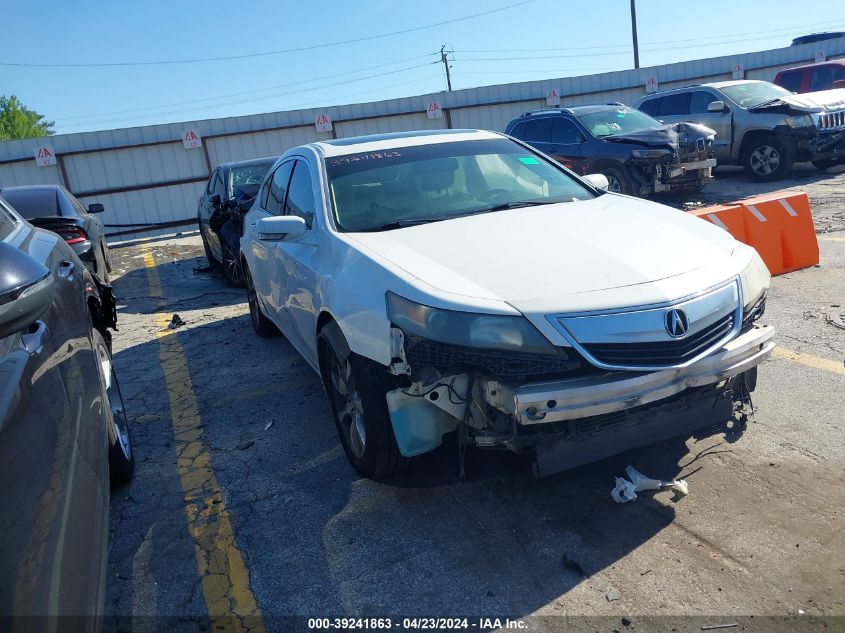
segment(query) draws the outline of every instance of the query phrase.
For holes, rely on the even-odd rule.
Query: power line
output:
[[[228,56],[202,58],[135,62],[81,63],[38,63],[0,62],[0,66],[27,67],[34,68],[38,67],[65,68],[110,67],[145,66],[200,63],[236,60],[308,51],[318,49],[357,43],[425,30],[489,15],[535,2],[537,0],[523,0],[519,2],[497,8],[457,18],[386,33],[339,41],[279,50]]]
[[[67,121],[107,116],[118,114],[141,112],[146,112],[150,110],[173,107],[183,105],[190,105],[196,103],[205,103],[217,100],[254,94],[326,80],[366,71],[382,68],[420,59],[436,56],[437,53],[424,54],[373,66],[365,67],[341,73],[337,73],[295,82],[280,84],[263,88],[189,100],[164,104],[114,111],[69,116],[57,119],[59,121]]]

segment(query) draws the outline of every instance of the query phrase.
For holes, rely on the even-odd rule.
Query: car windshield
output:
[[[326,164],[336,221],[340,229],[346,231],[377,231],[480,213],[544,204],[588,199],[594,196],[589,188],[552,163],[509,139],[491,139],[472,141],[461,141],[367,152],[327,158]]]
[[[626,134],[648,129],[663,129],[661,123],[641,111],[625,107],[612,110],[605,110],[579,115],[575,115],[593,136],[599,138],[622,134]]]
[[[270,168],[274,164],[274,159],[269,161],[233,167],[230,172],[230,189],[233,195],[237,195],[239,189],[242,194],[251,196],[255,195],[260,185]]]
[[[751,108],[783,97],[792,95],[793,93],[777,85],[765,82],[755,82],[738,84],[721,88],[721,91],[741,107],[746,108]]]

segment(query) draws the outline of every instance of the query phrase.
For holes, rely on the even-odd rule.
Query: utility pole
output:
[[[635,0],[630,0],[631,23],[633,44],[634,62],[634,68],[640,68],[639,62],[638,41],[637,33],[636,14]]]
[[[451,92],[452,90],[450,73],[450,69],[448,61],[448,54],[445,50],[446,43],[441,48],[441,62],[444,64],[446,75],[448,91]]]

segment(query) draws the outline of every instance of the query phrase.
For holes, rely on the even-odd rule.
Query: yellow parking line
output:
[[[818,237],[819,240],[828,241],[840,242],[845,241],[845,236],[835,235],[824,235]]]
[[[156,320],[159,355],[169,396],[178,470],[184,495],[189,532],[194,541],[197,564],[208,612],[215,632],[237,632],[264,633],[262,616],[249,586],[249,573],[236,543],[233,528],[212,468],[210,455],[202,440],[202,425],[185,355],[174,331],[167,327],[170,320],[166,314],[156,314]],[[164,304],[161,282],[152,252],[143,254],[151,295]]]
[[[807,354],[794,351],[779,346],[774,349],[773,354],[775,357],[799,363],[813,368],[820,369],[845,376],[845,365],[840,361],[836,361]]]

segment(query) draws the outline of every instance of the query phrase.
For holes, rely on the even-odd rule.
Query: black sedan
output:
[[[111,267],[108,255],[108,247],[102,222],[95,215],[103,212],[103,205],[98,203],[90,204],[87,209],[64,187],[57,185],[33,185],[2,188],[0,193],[15,210],[32,224],[59,234],[72,248],[82,261],[103,280],[107,280]]]
[[[109,527],[109,489],[128,480],[135,468],[126,415],[111,358],[109,328],[115,328],[116,314],[111,287],[103,283],[84,266],[71,247],[56,234],[31,226],[0,198],[0,490],[3,496],[0,505],[0,622],[7,622],[3,630],[47,630],[58,621],[30,616],[79,616],[73,619],[58,620],[59,630],[100,630],[98,615],[102,614]]]
[[[238,287],[242,286],[244,280],[240,260],[240,239],[243,234],[243,217],[250,208],[261,183],[272,165],[276,160],[275,156],[244,161],[222,164],[215,168],[198,203],[198,224],[209,265],[222,267],[224,273],[231,284]]]

